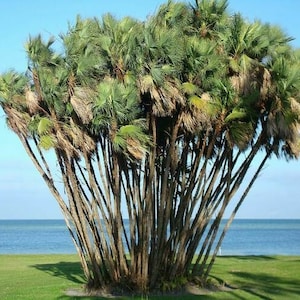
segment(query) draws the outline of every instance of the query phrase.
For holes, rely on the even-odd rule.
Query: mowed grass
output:
[[[60,299],[61,296],[64,296],[64,291],[72,287],[78,287],[82,286],[84,281],[77,255],[0,255],[0,299],[32,300],[37,299]]]
[[[300,256],[247,256],[225,257],[218,257],[212,272],[211,280],[232,288],[225,291],[209,292],[204,295],[180,295],[175,298],[185,300],[194,299],[300,299]],[[83,297],[67,296],[66,291],[70,289],[79,289],[83,287],[84,283],[84,279],[77,256],[75,255],[0,255],[0,300],[32,300],[36,299],[43,300],[60,299],[64,300],[75,299],[106,299],[97,297]],[[158,297],[151,296],[145,297],[124,297],[120,299],[174,299],[175,295],[172,296]]]

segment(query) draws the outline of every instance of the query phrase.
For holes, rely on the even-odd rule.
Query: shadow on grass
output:
[[[69,296],[66,295],[62,296],[56,299],[59,300],[72,300],[76,299],[81,300],[107,300],[110,298],[96,297],[80,296]],[[121,298],[117,299],[120,300],[124,300]],[[125,298],[123,299],[125,300]]]
[[[239,260],[253,260],[258,261],[260,260],[265,261],[270,260],[274,260],[278,259],[274,256],[256,255],[247,255],[243,256],[231,255],[225,255],[223,256],[218,256],[217,260],[218,259],[227,259],[227,258]]]
[[[84,284],[85,282],[84,276],[79,262],[57,262],[59,263],[49,264],[40,264],[32,265],[31,267],[35,268],[41,271],[43,271],[51,275],[52,276],[58,277],[80,284]]]
[[[291,276],[287,277],[281,276],[279,268],[277,273],[269,274],[267,270],[261,269],[254,270],[256,271],[233,270],[226,272],[234,277],[231,281],[234,286],[231,290],[226,291],[224,295],[228,299],[244,299],[237,291],[244,291],[249,297],[263,299],[267,300],[275,297],[282,297],[282,299],[288,299],[289,295],[300,295],[300,278]],[[81,285],[85,283],[83,273],[79,262],[60,262],[52,264],[38,264],[30,266],[54,276],[59,277]],[[225,256],[217,258],[223,260],[230,258],[236,260],[236,263],[244,261],[276,261],[278,258],[271,256]],[[77,299],[81,300],[104,299],[108,299],[103,297],[81,296],[74,295],[72,296],[64,295],[58,298],[60,300],[64,300]],[[217,298],[212,294],[208,294],[204,296],[187,295],[182,298],[186,300],[191,299],[204,299],[208,300]],[[224,281],[223,280],[214,276],[210,276],[220,282]],[[145,299],[160,299],[160,298],[150,296]],[[137,299],[139,298],[125,297],[120,299]],[[298,258],[293,261],[293,263],[300,263]],[[171,299],[173,298],[165,297],[163,299]]]
[[[80,285],[85,285],[85,280],[84,275],[82,270],[80,262],[60,262],[52,264],[40,264],[32,265],[30,266],[39,270],[45,272],[50,275],[64,279]],[[72,299],[89,300],[99,299],[103,300],[107,300],[107,298],[93,296],[73,295],[71,296],[67,295],[63,295],[55,299],[60,300],[68,300]],[[77,292],[81,292],[80,287]]]
[[[289,295],[300,295],[300,280],[296,278],[282,278],[279,273],[279,276],[271,275],[267,273],[257,272],[256,273],[250,272],[232,271],[230,272],[235,278],[235,284],[239,286],[239,289],[243,290],[252,295],[260,298],[261,299],[273,299],[273,296],[282,296],[282,300]]]
[[[81,285],[83,285],[85,282],[81,266],[79,262],[57,262],[59,263],[47,264],[39,264],[31,265],[31,267],[46,273],[52,276],[58,277],[72,282]],[[149,295],[144,297],[138,296],[121,296],[116,298],[119,300],[139,300],[143,299],[152,300],[171,300],[175,298],[179,300],[182,299],[187,300],[210,299],[205,296],[207,295],[195,295],[187,293],[181,296],[174,295],[156,296]],[[72,295],[68,295],[67,293],[56,298],[58,300],[69,300],[73,299],[84,300],[93,300],[97,299],[100,300],[104,300],[111,299],[111,297],[92,296],[82,295],[82,291],[80,287],[76,288],[77,287],[69,289],[72,291]],[[75,294],[78,292],[78,295]]]

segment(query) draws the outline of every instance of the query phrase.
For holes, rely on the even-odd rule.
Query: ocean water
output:
[[[221,254],[226,255],[300,255],[300,220],[277,220],[279,219],[265,220],[261,219],[257,220],[250,219],[252,220],[237,219],[232,224],[232,225],[224,239],[221,249]]]
[[[300,255],[300,220],[255,220],[237,219],[232,224],[224,240],[221,248],[220,255]],[[75,253],[75,248],[72,242],[63,220],[0,220],[0,254],[54,254],[52,253],[62,254]]]

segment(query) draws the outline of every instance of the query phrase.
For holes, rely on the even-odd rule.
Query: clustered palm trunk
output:
[[[290,40],[280,29],[259,22],[247,23],[239,14],[231,16],[226,13],[227,1],[195,1],[195,6],[170,1],[160,7],[156,14],[143,23],[128,17],[119,21],[106,14],[101,20],[79,19],[62,38],[65,53],[55,53],[52,47],[53,41],[43,42],[41,36],[30,38],[26,48],[30,62],[26,75],[10,71],[0,77],[1,105],[7,117],[8,126],[17,134],[59,205],[80,258],[87,281],[87,288],[91,290],[110,287],[145,292],[155,289],[171,289],[197,277],[202,283],[206,281],[226,231],[268,158],[273,154],[292,158],[298,155],[299,94],[300,80],[299,55],[288,44]],[[230,217],[225,225],[221,222],[226,211]],[[254,157],[257,169],[252,171]]]

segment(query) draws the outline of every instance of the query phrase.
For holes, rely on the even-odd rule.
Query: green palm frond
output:
[[[43,149],[45,150],[49,150],[54,147],[55,147],[56,143],[56,141],[54,137],[50,135],[42,135],[40,138],[39,142],[39,146]]]
[[[207,103],[205,100],[196,95],[191,95],[193,96],[190,96],[188,100],[191,106],[193,106],[200,110],[205,110]]]
[[[82,20],[79,16],[75,25],[67,35],[62,36],[65,54],[65,63],[69,74],[71,74],[76,77],[76,84],[88,84],[91,80],[95,80],[107,72],[107,62],[104,56],[98,55],[102,52],[101,44],[105,45],[103,36],[101,32],[99,21],[96,19],[92,19]]]
[[[187,27],[191,21],[191,14],[189,8],[186,3],[177,2],[171,1],[167,1],[166,3],[161,5],[158,10],[156,14],[152,18],[152,22],[155,26],[159,26],[169,28],[179,27],[183,30],[188,28]]]
[[[233,109],[233,107],[235,107],[237,99],[237,95],[235,90],[230,81],[226,80],[218,80],[215,85],[215,89],[213,91],[214,99],[218,99],[216,101],[225,111],[229,111]]]
[[[135,124],[130,124],[122,126],[119,129],[118,134],[126,138],[130,138],[137,139],[141,142],[143,143],[147,143],[149,140],[149,138],[147,134],[143,131],[143,127],[139,126],[141,125],[137,123]]]
[[[106,35],[103,35],[103,34],[99,36],[99,42],[101,45],[102,50],[104,50],[106,55],[111,55],[112,45],[112,38],[110,36]]]
[[[142,127],[137,124],[131,124],[125,125],[120,127],[116,133],[112,142],[114,147],[115,151],[124,153],[124,154],[137,160],[141,160],[144,156],[150,144],[148,134],[144,132]]]
[[[183,84],[182,82],[182,89],[185,94],[191,95],[195,94],[199,91],[199,87],[196,85],[192,83],[188,82],[184,82]]]
[[[233,72],[246,74],[252,71],[253,67],[256,66],[265,59],[267,54],[268,40],[266,36],[264,28],[260,22],[249,23],[244,20],[240,14],[235,14],[229,27],[225,31],[221,33],[220,37],[224,43],[229,55],[229,66]]]
[[[228,128],[228,140],[231,147],[237,146],[240,150],[245,150],[251,141],[255,133],[254,129],[253,128],[252,123],[248,122],[245,122],[237,121],[232,123],[231,123]]]
[[[194,8],[194,19],[195,27],[199,29],[202,36],[206,37],[213,33],[216,28],[221,25],[226,17],[226,10],[228,6],[228,0],[218,0],[220,1],[212,0],[196,0],[196,4]]]
[[[212,40],[203,39],[199,39],[196,35],[187,40],[186,45],[186,52],[185,65],[186,71],[188,75],[188,81],[201,84],[201,88],[205,90],[209,89],[213,86],[215,81],[221,77],[225,75],[225,57],[218,52],[218,46],[216,42]]]
[[[288,72],[286,80],[284,82],[283,86],[283,90],[289,94],[287,95],[295,95],[299,93],[300,83],[300,68],[299,64],[293,64],[293,65],[289,67],[289,72]]]
[[[291,97],[298,96],[299,92],[300,84],[300,66],[296,63],[288,60],[282,57],[280,57],[274,61],[271,68],[271,75],[275,84],[276,81],[276,91],[280,98],[285,99]]]
[[[38,116],[40,115],[36,115],[32,117],[28,125],[28,129],[31,133],[33,135],[43,136],[44,135],[49,135],[51,132],[53,128],[53,120],[49,119],[51,118],[43,117]]]
[[[112,79],[108,79],[102,82],[98,86],[98,95],[95,101],[93,109],[96,119],[101,115],[104,115],[104,119],[115,121],[120,124],[128,123],[133,120],[138,116],[139,112],[139,108],[138,97],[137,92],[135,86],[131,85],[125,85],[122,83]],[[103,120],[102,116],[99,118]]]
[[[156,86],[163,86],[165,77],[164,78],[164,73],[162,69],[161,68],[157,66],[154,66],[150,68],[150,74],[152,79]]]
[[[248,112],[244,109],[233,109],[233,111],[225,118],[225,122],[227,123],[238,120],[242,120],[248,117]]]
[[[44,135],[49,134],[53,127],[53,123],[51,119],[45,117],[40,119],[38,124],[37,131],[39,135]]]
[[[140,128],[137,126],[133,125],[129,124],[131,125],[125,125],[120,128],[119,131],[120,134],[126,137],[138,137],[141,132]]]
[[[113,140],[112,139],[112,144],[115,151],[118,152],[123,152],[126,147],[126,140],[123,136],[116,134]]]
[[[43,41],[42,37],[40,34],[35,37],[30,36],[25,46],[26,51],[31,63],[35,67],[39,66],[44,67],[51,67],[53,68],[59,64],[59,57],[55,52],[52,47],[55,41],[55,37],[50,37],[47,41]]]
[[[156,66],[169,65],[175,67],[176,70],[180,69],[183,59],[185,56],[184,37],[180,28],[166,28],[157,26],[152,24],[151,18],[145,25],[143,35],[142,33],[143,39],[141,45],[142,54],[144,59],[144,63],[146,62],[149,64],[142,66],[145,67],[149,66],[158,65]]]
[[[201,96],[193,95],[188,98],[188,102],[191,110],[195,112],[195,110],[200,112],[210,119],[211,118],[217,116],[217,109],[216,104],[208,93],[203,93]]]
[[[126,150],[130,156],[137,160],[141,160],[144,156],[150,144],[150,142],[148,134],[144,132],[142,127],[138,125],[134,124],[124,125],[124,126],[120,127],[115,137],[113,142],[115,149]]]
[[[15,105],[21,104],[19,100],[21,100],[20,98],[24,93],[25,87],[28,86],[29,80],[25,75],[18,73],[15,71],[8,71],[0,76],[0,101],[1,105],[5,105],[5,103]],[[24,106],[25,104],[25,100],[23,104]]]
[[[289,36],[279,27],[275,25],[265,24],[263,26],[264,33],[263,34],[268,40],[268,45],[266,49],[266,56],[267,56],[272,60],[282,56],[283,57],[289,57],[290,55],[291,49],[292,49],[290,44],[289,43],[295,39]]]
[[[102,22],[99,25],[101,31],[97,38],[97,45],[99,45],[99,50],[95,53],[102,53],[103,58],[105,58],[106,70],[120,79],[129,70],[135,69],[138,62],[138,58],[140,53],[139,49],[143,43],[141,40],[142,38],[142,24],[133,18],[128,17],[118,20],[108,13],[102,18]]]

